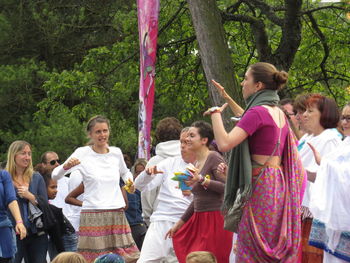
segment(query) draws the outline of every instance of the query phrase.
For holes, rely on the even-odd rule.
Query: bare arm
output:
[[[220,112],[216,112],[216,113],[211,114],[212,123],[215,139],[219,148],[220,151],[226,152],[235,147],[243,141],[248,137],[248,133],[241,128],[236,126],[228,133],[225,130]]]
[[[74,190],[69,193],[65,199],[65,203],[73,205],[82,207],[83,202],[77,199],[78,196],[84,193],[84,187],[83,183],[80,183],[80,185],[74,189]]]
[[[8,207],[10,211],[16,222],[16,227],[15,225],[16,234],[17,232],[20,236],[20,238],[21,240],[26,237],[26,229],[23,223],[19,208],[18,204],[16,200],[15,200],[10,203],[9,203]]]
[[[219,93],[225,100],[228,104],[235,116],[241,116],[245,110],[241,107],[228,95],[223,86],[219,83],[214,80],[212,80],[212,82],[217,89],[218,89]]]

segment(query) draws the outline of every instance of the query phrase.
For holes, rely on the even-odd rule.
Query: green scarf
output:
[[[223,210],[227,210],[232,207],[237,196],[238,190],[241,195],[243,202],[247,201],[250,197],[252,192],[252,166],[250,153],[249,148],[248,139],[245,139],[244,141],[234,148],[232,149],[229,163],[229,167],[227,179],[225,187],[225,192],[224,199]],[[276,90],[263,89],[263,90],[257,92],[250,96],[246,101],[247,106],[242,116],[251,108],[255,106],[264,105],[278,105],[279,97]]]

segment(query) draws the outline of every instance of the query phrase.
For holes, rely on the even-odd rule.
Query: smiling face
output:
[[[24,169],[28,168],[31,162],[32,154],[30,147],[27,144],[24,148],[15,155],[15,161],[16,167],[17,167],[24,170]]]
[[[241,82],[242,90],[242,94],[244,99],[246,99],[258,91],[262,88],[262,83],[260,82],[255,82],[255,81],[252,74],[250,69],[248,69],[248,70],[245,74],[244,80]]]
[[[350,136],[350,106],[345,106],[343,109],[341,119],[341,125],[345,136]]]
[[[324,130],[324,129],[320,123],[321,116],[321,112],[318,109],[316,105],[310,105],[303,114],[304,119],[304,123],[305,129],[311,133],[315,134],[319,134],[319,132]]]
[[[190,127],[187,138],[189,150],[195,151],[199,149],[204,146],[207,147],[206,145],[208,140],[208,138],[201,138],[201,137],[198,131],[198,128],[194,127]]]
[[[108,146],[109,132],[109,128],[107,123],[101,122],[97,122],[91,129],[90,133],[89,131],[89,136],[91,139],[95,147],[104,147]]]

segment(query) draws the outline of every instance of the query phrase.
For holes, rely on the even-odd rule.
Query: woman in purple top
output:
[[[214,136],[212,128],[210,124],[203,121],[198,121],[193,123],[189,130],[187,139],[190,150],[196,153],[196,160],[195,165],[197,169],[194,173],[193,179],[189,182],[192,186],[193,200],[189,207],[181,218],[167,234],[173,238],[174,249],[177,257],[180,263],[186,263],[186,257],[190,252],[197,251],[210,251],[215,255],[219,263],[228,263],[232,245],[232,233],[223,229],[223,217],[220,210],[223,202],[224,191],[225,187],[226,175],[221,173],[218,168],[219,164],[225,162],[223,158],[218,152],[209,150],[209,146],[212,141]]]
[[[278,106],[279,98],[276,92],[283,87],[287,80],[287,73],[276,69],[272,64],[260,62],[250,66],[241,84],[243,96],[246,101],[247,107],[236,127],[228,133],[225,131],[220,113],[226,106],[212,108],[207,111],[211,116],[216,141],[221,151],[232,150],[227,181],[225,191],[224,210],[228,211],[235,204],[243,204],[243,213],[237,229],[234,225],[230,230],[238,232],[236,262],[298,262],[299,258],[300,236],[300,206],[302,198],[304,181],[306,177],[299,158],[294,137],[289,128],[285,115]],[[212,81],[221,92],[223,88],[219,83]],[[229,221],[231,214],[229,213],[225,220]],[[236,113],[242,113],[238,109]]]

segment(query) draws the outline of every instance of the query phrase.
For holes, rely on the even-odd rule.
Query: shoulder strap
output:
[[[279,147],[281,143],[281,136],[283,127],[280,127],[279,130],[279,135],[278,139],[276,143],[273,151],[269,157],[266,161],[265,164],[269,162],[276,151]],[[280,126],[281,124],[281,112],[279,112],[279,116]],[[282,155],[281,154],[280,151],[278,156]]]

